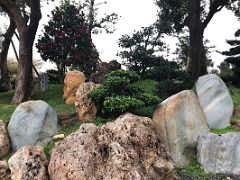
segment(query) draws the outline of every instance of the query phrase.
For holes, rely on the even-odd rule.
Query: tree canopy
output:
[[[96,64],[98,60],[98,54],[92,42],[91,36],[88,31],[88,26],[82,9],[77,7],[69,2],[63,2],[60,6],[55,8],[51,13],[51,18],[47,25],[45,25],[43,35],[40,35],[38,42],[36,46],[43,60],[50,60],[56,64],[60,73],[60,77],[63,79],[66,68],[66,66],[75,68],[79,69],[84,72],[87,77],[94,71]]]

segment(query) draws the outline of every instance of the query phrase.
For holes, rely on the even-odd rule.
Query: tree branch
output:
[[[208,14],[207,15],[204,21],[203,22],[203,28],[206,28],[209,23],[215,14],[216,13],[220,11],[221,11],[222,8],[229,3],[229,0],[213,0],[210,5]]]

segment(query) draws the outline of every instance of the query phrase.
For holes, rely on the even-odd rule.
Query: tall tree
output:
[[[58,69],[59,74],[60,82],[63,82],[66,69],[67,66],[79,69],[88,77],[95,69],[96,65],[98,61],[98,52],[95,50],[85,18],[81,8],[82,7],[78,8],[73,4],[68,1],[64,1],[66,2],[62,2],[60,6],[55,8],[52,12],[52,16],[49,22],[44,28],[44,33],[39,37],[38,42],[36,46],[43,60],[50,60],[56,64]]]
[[[10,78],[7,65],[7,58],[10,45],[10,43],[14,33],[16,27],[14,22],[11,18],[10,21],[10,22],[8,27],[5,33],[1,33],[1,37],[0,44],[1,42],[0,51],[1,49],[0,54],[0,91],[8,91],[10,88]]]
[[[195,82],[198,78],[198,77],[207,73],[206,56],[204,48],[203,39],[204,31],[216,13],[222,10],[223,7],[230,7],[232,4],[236,11],[239,4],[239,0],[170,0],[156,0],[156,4],[160,7],[159,14],[159,18],[157,22],[160,31],[167,33],[176,32],[181,32],[184,26],[188,26],[190,37],[190,54],[188,66],[188,70],[192,76]]]
[[[164,49],[164,44],[160,39],[161,34],[157,31],[156,27],[152,26],[149,27],[145,27],[138,31],[136,31],[131,35],[124,35],[120,38],[118,43],[119,45],[123,50],[118,53],[119,56],[124,59],[123,64],[127,66],[130,70],[136,71],[139,75],[144,75],[149,68],[157,65],[159,60],[163,59],[164,58],[158,54]]]
[[[33,44],[38,26],[41,18],[41,11],[40,0],[24,0],[20,1],[4,0],[0,0],[0,6],[8,15],[14,22],[18,31],[20,40],[19,49],[18,76],[17,74],[15,93],[12,101],[14,104],[18,104],[31,98],[33,91],[32,65],[32,50]]]
[[[114,26],[116,23],[118,19],[118,15],[115,13],[105,14],[102,16],[99,15],[99,7],[107,3],[106,1],[96,0],[84,0],[81,6],[84,10],[85,15],[86,13],[86,18],[88,26],[89,35],[96,34],[103,31],[103,30],[108,33],[112,33],[115,31],[115,27]]]
[[[189,55],[190,51],[190,41],[189,34],[190,33],[186,32],[179,36],[178,35],[178,40],[177,47],[174,54],[178,55],[177,56],[176,60],[183,69],[186,69],[188,64]],[[211,58],[211,53],[213,48],[215,48],[216,47],[209,44],[211,42],[207,39],[205,39],[204,42],[204,46],[206,57],[207,58],[206,63],[207,67],[213,67],[214,64]]]

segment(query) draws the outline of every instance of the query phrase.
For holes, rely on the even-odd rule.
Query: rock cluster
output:
[[[66,104],[74,104],[75,100],[75,98],[76,92],[80,84],[84,83],[85,81],[85,76],[82,72],[78,71],[69,71],[68,73],[67,71],[64,81],[64,93],[63,97],[65,101]]]
[[[156,109],[153,116],[153,120],[155,127],[156,131],[168,150],[177,167],[183,167],[188,164],[191,160],[192,156],[195,152],[197,144],[198,136],[205,132],[209,131],[205,118],[204,114],[199,104],[199,102],[196,96],[191,90],[186,90],[170,97],[161,103]]]
[[[79,129],[79,130],[65,138],[61,144],[55,149],[51,155],[51,159],[48,168],[51,180],[65,180],[70,179],[72,180],[87,179],[150,179],[169,180],[176,179],[175,169],[174,164],[166,151],[164,146],[154,131],[154,127],[151,119],[144,117],[140,117],[130,114],[126,114],[119,117],[115,122],[109,123],[101,127],[98,127],[93,124],[82,124]]]
[[[90,79],[88,79],[92,82],[99,84],[99,83],[103,83],[105,75],[111,72],[112,71],[116,70],[121,69],[121,64],[116,61],[117,60],[113,60],[108,63],[106,62],[102,62],[98,64],[97,63],[96,72],[90,75]]]
[[[58,134],[57,127],[57,115],[55,111],[44,101],[39,100],[37,101],[28,101],[20,104],[15,110],[12,116],[8,125],[8,129],[13,149],[16,150],[24,146],[28,146],[41,145],[46,143],[51,139],[53,135]]]

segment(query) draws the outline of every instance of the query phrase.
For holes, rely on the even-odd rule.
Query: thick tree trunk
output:
[[[207,73],[206,60],[206,55],[204,50],[203,39],[204,30],[205,28],[201,20],[201,12],[200,1],[198,0],[190,0],[189,3],[189,19],[188,26],[190,34],[190,50],[189,55],[190,55],[187,68],[188,72],[192,75],[193,81],[197,81],[198,77]]]
[[[33,94],[33,85],[32,66],[32,45],[33,45],[31,41],[32,37],[29,37],[28,31],[23,31],[20,35],[19,57],[18,67],[15,92],[12,103],[17,104],[29,100]]]
[[[10,88],[11,87],[10,82],[10,78],[7,65],[7,58],[10,45],[11,40],[14,33],[15,29],[16,28],[13,20],[11,18],[10,23],[10,24],[4,36],[4,39],[2,43],[2,48],[0,54],[0,77],[1,75],[0,82],[0,91],[8,91]]]
[[[203,30],[200,28],[193,28],[195,29],[190,29],[190,55],[187,69],[188,71],[192,76],[194,82],[197,81],[198,77],[206,74],[207,73],[206,60],[207,59],[206,56],[203,43]]]

